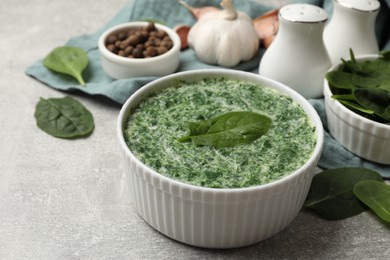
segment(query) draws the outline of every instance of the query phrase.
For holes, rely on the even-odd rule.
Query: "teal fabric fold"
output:
[[[43,58],[38,60],[26,68],[26,74],[53,88],[64,91],[81,91],[92,96],[97,95],[104,96],[118,103],[122,104],[136,91],[144,85],[156,79],[156,77],[143,77],[115,80],[106,75],[100,64],[100,56],[97,45],[100,35],[106,30],[114,25],[126,22],[152,19],[162,21],[171,27],[183,24],[192,25],[196,22],[193,16],[176,0],[133,0],[128,3],[110,20],[95,32],[78,36],[68,40],[64,45],[80,47],[86,51],[90,62],[83,74],[84,78],[87,83],[85,86],[80,86],[77,81],[70,77],[53,72],[45,68],[42,62]],[[318,166],[326,169],[331,168],[350,166],[359,166],[372,168],[381,173],[383,177],[390,178],[390,166],[380,165],[361,159],[343,148],[327,131],[326,118],[323,99],[309,100],[322,118],[326,132],[324,150]],[[382,6],[376,24],[376,32],[381,49],[390,49],[390,0],[380,0]],[[237,9],[246,13],[253,18],[257,17],[275,8],[275,7],[262,4],[261,1],[252,0],[240,1],[236,0],[234,3]],[[220,67],[202,63],[197,59],[193,50],[188,49],[180,53],[180,65],[177,71],[183,71]],[[260,48],[254,59],[240,64],[232,69],[258,73],[258,67],[262,56],[265,50]],[[304,1],[290,0],[291,3],[307,3],[323,7],[331,18],[332,0],[308,0]],[[192,6],[199,7],[208,5],[219,6],[220,0],[185,0]]]

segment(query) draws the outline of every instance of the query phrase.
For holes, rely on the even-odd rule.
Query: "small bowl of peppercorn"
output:
[[[98,45],[101,55],[101,64],[104,71],[111,77],[115,79],[121,79],[135,77],[158,76],[164,76],[172,73],[176,71],[179,65],[180,46],[181,44],[180,39],[176,32],[170,28],[161,24],[150,22],[129,22],[112,27],[103,33],[99,39]]]

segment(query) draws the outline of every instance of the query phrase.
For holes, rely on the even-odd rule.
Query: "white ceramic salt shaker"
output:
[[[352,49],[355,55],[370,54],[377,54],[379,49],[375,33],[375,23],[380,7],[379,1],[375,0],[333,0],[333,8],[332,17],[324,30],[324,41],[333,65],[340,62],[341,58],[348,59],[350,58],[350,49]]]
[[[317,98],[322,96],[323,80],[327,70],[331,67],[331,63],[323,42],[323,31],[328,18],[326,11],[319,7],[308,4],[290,4],[281,8],[279,12],[279,30],[274,40],[261,59],[259,67],[259,74],[276,80],[283,83],[291,88],[295,90],[306,98]]]

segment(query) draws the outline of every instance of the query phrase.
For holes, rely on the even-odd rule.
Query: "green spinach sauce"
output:
[[[239,188],[259,185],[268,183],[286,176],[303,165],[310,158],[316,143],[315,128],[302,108],[289,97],[275,90],[251,83],[220,78],[208,78],[195,82],[175,82],[172,86],[152,95],[138,105],[126,122],[124,136],[128,146],[135,156],[147,165],[163,175],[182,182],[199,186],[217,188]],[[267,134],[250,144],[241,145],[223,148],[216,148],[208,146],[195,146],[190,142],[178,142],[177,138],[188,133],[186,123],[211,118],[230,111],[251,111],[266,115],[272,119],[272,124]]]

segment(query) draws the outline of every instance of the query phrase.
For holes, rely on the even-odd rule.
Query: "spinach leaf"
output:
[[[376,213],[376,215],[386,222],[390,222],[390,186],[383,182],[376,181],[372,180],[365,180],[359,182],[354,186],[353,191],[356,197],[360,200]]]
[[[362,180],[383,180],[380,174],[372,170],[363,168],[348,167],[344,168],[326,170],[314,176],[308,195],[305,202],[304,206],[314,211],[325,219],[334,220],[347,218],[358,214],[366,210],[368,208],[354,196],[353,188],[356,183]]]
[[[94,123],[92,114],[78,101],[69,96],[62,98],[40,99],[36,106],[35,115],[37,126],[50,135],[61,138],[75,138],[89,135],[94,130]]]
[[[354,101],[355,99],[353,95],[351,94],[341,94],[339,95],[332,95],[332,98],[336,99],[340,101],[341,100],[350,101]]]
[[[367,75],[383,80],[384,79],[389,79],[389,75],[385,74],[382,72],[388,70],[388,63],[389,61],[382,58],[378,58],[380,59],[373,60],[369,60],[361,61],[359,64],[361,65],[361,69],[365,71]]]
[[[390,92],[387,91],[379,88],[369,88],[367,89],[357,89],[353,91],[353,95],[356,100],[361,106],[373,111],[378,116],[382,117],[385,121],[390,121],[390,117],[388,117],[386,113],[386,109],[390,104]]]
[[[378,79],[370,75],[362,76],[361,76],[357,74],[352,74],[351,80],[354,86],[357,86],[352,89],[356,89],[356,87],[367,88],[375,87],[381,84],[381,81]]]
[[[353,89],[356,87],[355,86],[352,81],[352,74],[346,72],[340,71],[331,71],[326,74],[326,78],[330,85],[331,84],[333,88],[348,89]]]
[[[69,46],[64,46],[62,47],[58,47],[53,50],[44,58],[43,63],[45,67],[51,70],[59,73],[66,74],[73,77],[78,81],[80,85],[85,85],[85,82],[81,74],[88,64],[89,60],[87,55],[83,49],[77,47]]]
[[[213,146],[218,148],[234,146],[240,144],[245,144],[250,143],[261,137],[262,135],[266,134],[270,127],[272,121],[269,117],[252,112],[241,111],[237,112],[231,112],[206,120],[187,123],[190,131],[189,135],[183,137],[177,140],[180,142],[191,140],[195,146]]]
[[[390,124],[389,110],[386,108],[390,106],[390,51],[381,52],[378,59],[357,62],[355,58],[352,50],[350,50],[350,60],[347,61],[343,59],[343,65],[336,71],[332,71],[325,74],[328,81],[334,98],[348,108],[364,117],[374,121],[386,124]]]
[[[386,60],[390,60],[390,50],[384,50],[379,53],[382,58]]]
[[[383,82],[377,87],[380,89],[382,89],[387,91],[390,92],[390,79],[389,81]]]
[[[338,101],[345,106],[350,109],[354,111],[361,112],[364,114],[369,115],[373,115],[374,113],[375,112],[369,109],[366,109],[366,108],[356,103],[354,99],[354,102],[350,102],[349,100],[341,99],[338,100]]]
[[[390,117],[390,105],[388,105],[385,110],[385,113],[387,117]]]
[[[347,71],[351,72],[355,74],[361,75],[363,76],[368,74],[362,69],[361,63],[360,65],[356,60],[352,49],[350,49],[350,60],[348,61],[341,59],[344,65],[347,70]]]

